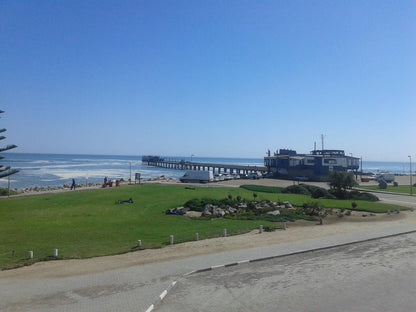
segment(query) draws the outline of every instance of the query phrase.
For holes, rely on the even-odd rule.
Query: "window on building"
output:
[[[336,164],[337,162],[337,160],[335,159],[327,158],[325,159],[324,160],[324,164]]]

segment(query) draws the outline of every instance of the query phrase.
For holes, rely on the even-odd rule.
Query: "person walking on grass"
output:
[[[72,179],[72,181],[71,190],[75,190],[76,186],[75,179]]]

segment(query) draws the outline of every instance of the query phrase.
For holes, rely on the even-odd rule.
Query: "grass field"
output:
[[[410,185],[400,185],[395,187],[395,186],[388,185],[387,188],[388,189],[381,189],[377,186],[379,185],[374,185],[370,186],[360,186],[360,188],[364,189],[380,191],[390,192],[406,194],[410,194],[411,192],[411,190]],[[416,194],[416,187],[412,187],[412,190],[413,194]]]
[[[197,231],[201,239],[221,236],[225,227],[229,235],[247,232],[256,228],[261,224],[267,226],[272,224],[265,221],[249,221],[220,219],[208,220],[192,220],[181,216],[167,215],[163,213],[168,209],[183,205],[188,200],[194,198],[226,198],[229,194],[234,197],[240,196],[249,200],[253,200],[253,192],[240,188],[202,188],[189,189],[182,186],[134,185],[117,188],[81,191],[0,199],[0,268],[5,269],[50,259],[54,248],[59,249],[59,259],[82,258],[124,253],[135,250],[138,239],[142,240],[142,248],[159,248],[169,243],[169,236],[174,235],[176,243],[194,240]],[[257,192],[257,200],[269,199],[275,201],[287,201],[299,206],[306,202],[318,201],[302,195],[265,193]],[[389,209],[394,210],[399,207],[383,204],[357,201],[358,209],[376,212],[385,212]],[[319,200],[326,207],[351,209],[351,201]],[[133,198],[134,204],[115,204],[119,200],[125,200]],[[34,260],[27,260],[29,250],[34,251]]]

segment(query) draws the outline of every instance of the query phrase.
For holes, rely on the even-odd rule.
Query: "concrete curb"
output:
[[[352,190],[361,191],[361,192],[374,193],[388,194],[389,195],[406,196],[412,197],[415,195],[403,193],[391,192],[375,190],[371,190],[362,188],[357,187],[359,188],[352,188]]]
[[[307,253],[312,252],[320,251],[340,247],[371,241],[392,237],[409,234],[416,233],[416,229],[411,231],[408,231],[371,238],[360,240],[345,243],[322,247],[302,250],[300,251],[273,256],[252,259],[248,260],[244,260],[227,264],[212,266],[211,267],[197,270],[195,270],[185,274],[184,277],[199,273],[217,269],[220,268],[233,266],[246,263],[263,261],[280,258],[288,256],[298,255]]]
[[[354,240],[350,242],[338,244],[332,244],[332,245],[315,248],[306,249],[293,252],[290,252],[272,256],[258,258],[242,260],[226,264],[217,265],[199,269],[191,271],[183,275],[180,279],[184,279],[191,275],[209,271],[221,268],[225,268],[242,264],[258,262],[290,256],[304,254],[312,252],[327,250],[339,247],[347,246],[360,243],[372,241],[403,235],[409,234],[416,233],[416,230],[410,230],[386,235],[373,237],[364,239]],[[158,304],[165,298],[168,293],[179,281],[174,281],[167,289],[163,291],[159,297],[145,312],[151,312],[155,307]]]

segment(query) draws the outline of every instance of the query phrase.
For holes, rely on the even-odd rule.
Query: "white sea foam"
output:
[[[35,164],[46,164],[52,162],[48,160],[36,160],[34,161],[30,161],[30,163]]]
[[[8,178],[1,178],[0,181],[0,187],[4,188],[8,186],[9,180],[8,182]],[[10,183],[13,184],[18,181],[15,181],[17,180],[12,179],[10,179]]]
[[[102,179],[107,176],[109,179],[118,178],[125,178],[129,176],[129,170],[116,169],[112,169],[108,168],[109,169],[101,169],[87,170],[77,169],[79,170],[73,169],[67,170],[63,169],[59,169],[51,170],[41,169],[41,175],[52,175],[57,177],[57,179],[62,180],[76,178],[81,179],[79,178],[86,179],[87,175],[89,178],[98,178]]]

